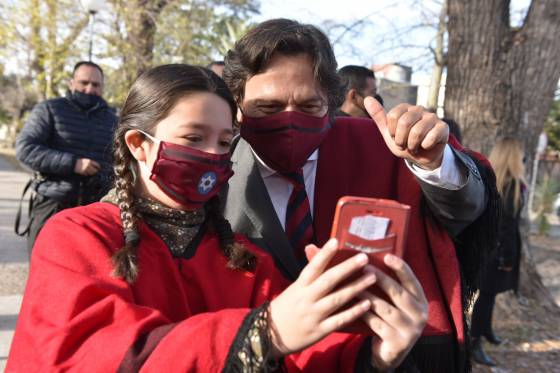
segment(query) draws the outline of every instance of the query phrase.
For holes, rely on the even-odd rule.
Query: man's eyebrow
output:
[[[317,96],[316,96],[304,100],[298,103],[304,104],[317,103],[324,103],[324,101],[321,97]]]
[[[254,106],[265,105],[286,105],[286,102],[278,100],[272,99],[256,99],[248,101],[250,102],[247,103]],[[314,96],[298,102],[298,104],[323,103],[324,103],[324,99],[319,96]]]
[[[285,105],[285,102],[279,101],[281,100],[269,99],[253,99],[255,100],[251,100],[248,102],[252,105],[258,106],[259,105]]]

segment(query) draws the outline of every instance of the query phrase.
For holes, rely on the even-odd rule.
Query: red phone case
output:
[[[330,268],[361,252],[368,254],[370,264],[382,270],[393,277],[392,271],[388,270],[383,261],[384,256],[390,253],[399,257],[403,256],[406,242],[410,212],[410,206],[391,200],[345,196],[338,200],[330,238],[338,238],[339,250],[329,264]],[[341,330],[345,332],[373,335],[373,331],[360,319]],[[373,285],[369,290],[374,294],[388,300],[384,293]],[[346,284],[358,278],[361,274],[357,273],[346,280],[342,285]],[[307,256],[310,261],[318,251],[307,251]],[[383,233],[383,237],[373,238],[376,232],[378,236]],[[355,300],[347,306],[355,304]]]

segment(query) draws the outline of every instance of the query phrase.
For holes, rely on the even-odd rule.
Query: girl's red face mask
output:
[[[221,187],[233,174],[231,167],[230,153],[220,154],[209,153],[186,146],[159,140],[145,133],[141,132],[157,144],[159,142],[157,156],[150,172],[150,179],[156,183],[162,192],[176,202],[190,209],[200,208],[210,199],[220,191]]]
[[[309,157],[320,145],[328,133],[331,126],[328,115],[319,117],[295,111],[284,111],[278,113],[259,118],[244,116],[241,124],[240,135],[248,142],[259,157],[270,167],[280,173],[287,173],[294,172],[301,168]]]

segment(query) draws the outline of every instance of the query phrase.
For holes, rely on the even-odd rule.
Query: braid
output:
[[[257,257],[252,253],[242,244],[235,241],[235,236],[227,219],[225,219],[221,211],[220,201],[218,196],[214,196],[207,204],[208,222],[217,234],[219,239],[221,248],[228,261],[227,267],[233,269],[240,269],[250,271],[254,271],[256,264]]]
[[[120,208],[120,215],[125,238],[125,245],[113,254],[112,260],[114,265],[114,275],[124,279],[129,283],[133,283],[136,279],[138,275],[137,249],[140,239],[137,229],[138,221],[138,215],[134,206],[134,178],[131,170],[132,164],[132,156],[124,141],[124,137],[117,132],[114,155],[115,159],[115,187],[118,207]]]

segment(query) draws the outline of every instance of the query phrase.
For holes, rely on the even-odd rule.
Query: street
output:
[[[9,349],[21,303],[22,296],[28,272],[28,259],[25,238],[19,237],[14,233],[14,220],[23,188],[29,177],[27,173],[21,171],[5,156],[0,153],[0,371],[4,371]],[[26,218],[27,215],[26,204],[24,208]]]

